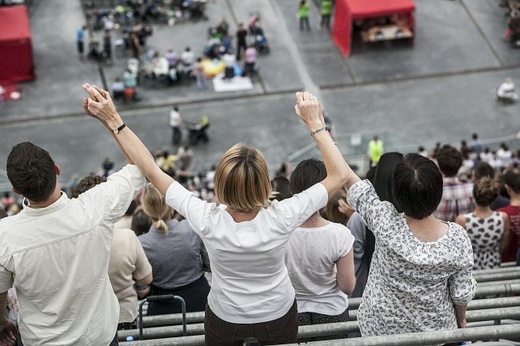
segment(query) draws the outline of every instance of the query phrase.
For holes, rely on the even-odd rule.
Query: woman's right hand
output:
[[[297,103],[295,106],[295,111],[298,116],[306,125],[311,132],[312,132],[324,126],[323,112],[322,112],[320,103],[314,95],[308,92],[297,92],[296,95]]]

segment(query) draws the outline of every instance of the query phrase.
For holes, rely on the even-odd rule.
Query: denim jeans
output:
[[[206,307],[204,327],[205,329],[205,342],[206,346],[211,346],[220,345],[218,346],[231,345],[242,346],[245,339],[249,337],[254,337],[259,341],[261,345],[295,343],[297,342],[298,326],[298,318],[296,300],[289,311],[282,317],[272,321],[250,324],[237,324],[224,321],[215,315],[207,305]]]

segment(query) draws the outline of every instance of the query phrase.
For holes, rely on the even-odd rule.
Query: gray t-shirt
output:
[[[189,284],[200,278],[204,274],[203,267],[209,268],[209,260],[206,250],[202,241],[198,235],[192,231],[187,221],[168,220],[169,231],[167,235],[152,226],[149,232],[138,237],[153,269],[153,285],[163,289],[174,289]]]

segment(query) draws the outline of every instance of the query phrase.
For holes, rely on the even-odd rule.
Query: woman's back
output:
[[[355,205],[376,237],[376,249],[374,253],[368,281],[358,314],[362,335],[377,335],[458,328],[453,303],[469,302],[474,293],[474,282],[471,275],[471,270],[473,263],[471,244],[464,229],[455,223],[448,223],[449,231],[435,241],[425,242],[418,239],[410,230],[404,214],[398,212],[390,202],[381,202],[369,182],[362,182],[353,186],[349,192],[349,202]]]
[[[305,228],[299,227],[291,234],[286,252],[286,263],[292,284],[295,289],[299,313],[306,312],[313,312],[328,315],[338,315],[344,312],[348,306],[347,295],[339,289],[336,276],[336,262],[342,257],[346,256],[352,249],[354,238],[348,228],[343,225],[330,222],[320,227]]]
[[[149,232],[138,237],[153,268],[153,285],[165,289],[171,289],[186,285],[201,277],[204,274],[202,256],[207,265],[209,264],[205,255],[205,250],[202,242],[198,235],[193,232],[186,221],[169,220],[167,223],[169,230],[167,234],[158,230],[152,226]]]
[[[499,267],[501,262],[500,253],[500,243],[505,230],[503,219],[500,212],[493,212],[490,216],[483,218],[476,216],[475,213],[469,213],[464,215],[465,221],[465,227],[472,243],[474,258],[474,269],[490,269]]]
[[[227,322],[236,323],[255,323],[275,319],[283,316],[294,302],[294,292],[284,262],[285,247],[291,232],[317,210],[328,202],[326,191],[322,184],[317,184],[302,194],[279,202],[274,200],[271,206],[261,209],[251,221],[236,222],[223,205],[217,206],[212,203],[207,203],[195,198],[177,182],[168,189],[167,200],[188,220],[194,231],[202,237],[212,264],[212,287],[208,300],[209,307],[219,316],[225,316]]]

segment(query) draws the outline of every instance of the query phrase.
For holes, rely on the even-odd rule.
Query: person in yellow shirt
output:
[[[306,0],[301,0],[298,9],[297,13],[299,20],[299,25],[300,31],[303,31],[305,27],[307,31],[311,31],[309,20],[309,11],[310,7]]]
[[[380,158],[383,154],[384,153],[383,142],[377,135],[374,135],[373,139],[369,141],[368,146],[368,155],[370,163],[370,167],[375,165],[379,162]]]

